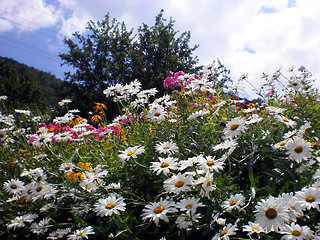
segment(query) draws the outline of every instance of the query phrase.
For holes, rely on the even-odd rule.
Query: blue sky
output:
[[[136,29],[143,23],[153,26],[155,17],[163,8],[165,18],[172,17],[175,21],[175,29],[181,31],[191,31],[191,45],[198,44],[200,45],[194,54],[198,56],[201,65],[206,65],[219,58],[224,65],[231,70],[231,77],[236,81],[242,73],[248,73],[248,79],[254,86],[258,87],[263,83],[261,79],[262,73],[272,73],[280,68],[285,72],[293,65],[296,69],[303,65],[311,71],[316,81],[316,85],[320,87],[320,17],[319,13],[320,5],[320,0],[183,0],[27,0],[0,0],[0,56],[9,57],[38,69],[50,72],[63,80],[64,72],[70,70],[66,67],[61,67],[62,62],[58,56],[59,52],[63,53],[68,50],[63,43],[63,37],[70,38],[75,31],[85,32],[86,23],[90,20],[96,21],[104,19],[105,14],[109,12],[111,17],[124,22],[130,28]],[[251,98],[255,97],[251,86],[243,84]]]

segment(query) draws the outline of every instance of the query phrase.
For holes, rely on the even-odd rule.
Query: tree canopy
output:
[[[119,22],[115,19],[110,19],[109,13],[106,15],[104,20],[95,22],[92,21],[88,22],[86,35],[75,32],[72,38],[63,40],[69,49],[67,53],[62,53],[59,55],[64,64],[71,66],[75,69],[74,73],[68,72],[65,74],[66,80],[79,85],[79,90],[76,96],[76,100],[81,111],[85,113],[91,110],[94,102],[107,101],[103,96],[103,90],[109,86],[118,83],[122,84],[130,82],[136,79],[140,81],[144,89],[156,87],[161,95],[165,90],[163,86],[163,81],[170,71],[176,72],[180,70],[184,71],[195,72],[198,58],[193,56],[193,52],[198,46],[189,47],[191,32],[184,32],[178,36],[178,31],[174,30],[174,21],[171,17],[169,21],[163,18],[163,10],[156,16],[154,26],[149,27],[147,24],[143,24],[137,30],[135,34],[133,29],[128,30],[124,22]]]

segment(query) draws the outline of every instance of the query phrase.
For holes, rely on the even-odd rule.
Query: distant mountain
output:
[[[5,104],[7,108],[12,109],[17,109],[15,108],[23,109],[38,110],[42,111],[56,106],[58,102],[65,98],[70,98],[75,86],[68,83],[57,78],[52,74],[33,68],[9,58],[4,57],[0,57],[0,96],[4,95],[9,97]]]

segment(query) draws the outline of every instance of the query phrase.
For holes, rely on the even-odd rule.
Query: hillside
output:
[[[57,78],[53,75],[18,62],[12,59],[4,57],[0,57],[0,96],[4,95],[9,97],[5,105],[10,109],[14,108],[43,110],[47,109],[51,106],[56,106],[58,102],[62,99],[70,96],[73,89],[72,85]]]

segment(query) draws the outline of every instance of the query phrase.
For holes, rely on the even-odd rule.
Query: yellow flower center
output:
[[[164,207],[160,205],[161,206],[156,206],[158,207],[154,208],[154,213],[159,214],[157,213],[161,213],[164,209]]]
[[[178,181],[175,183],[175,187],[179,187],[178,188],[183,186],[184,184],[184,182],[182,181]]]
[[[131,151],[126,155],[131,156],[136,153],[135,152],[135,151]]]
[[[206,185],[208,187],[210,187],[211,183],[211,181],[208,181]]]
[[[225,230],[223,231],[222,231],[220,235],[223,236],[229,232]]]
[[[301,234],[302,233],[298,230],[294,230],[290,233],[294,236],[300,236]]]
[[[42,187],[40,186],[36,188],[36,191],[39,192],[42,190]]]
[[[285,142],[281,142],[280,145],[281,147],[285,145],[287,143]]]
[[[83,232],[81,232],[76,235],[78,236],[82,236],[83,234]]]
[[[289,122],[290,121],[286,118],[281,119],[285,122]]]
[[[234,131],[240,126],[237,124],[232,124],[230,128],[233,132]]]
[[[185,216],[185,221],[189,221],[190,219],[190,217],[188,215],[186,218]]]
[[[115,206],[116,205],[112,203],[108,203],[105,207],[105,208],[110,209],[114,208]]]
[[[295,152],[297,153],[301,153],[303,150],[304,149],[300,146],[296,146],[294,149]]]
[[[70,170],[70,167],[66,167],[65,169],[66,171]]]
[[[59,234],[57,233],[53,236],[55,237],[59,237]]]
[[[296,211],[296,208],[293,206],[290,207],[290,208],[295,211]]]
[[[229,205],[232,206],[236,204],[237,202],[238,201],[234,200],[230,202]]]
[[[163,149],[167,150],[171,148],[168,147],[163,147]]]
[[[273,219],[277,217],[277,211],[273,208],[269,208],[267,209],[265,214],[268,219]]]
[[[206,163],[209,167],[215,165],[214,161],[207,161],[207,163]]]
[[[87,184],[86,189],[90,190],[92,188],[88,185]]]
[[[22,219],[18,220],[18,223],[25,221],[23,220],[25,219]]]
[[[11,189],[17,189],[18,187],[16,184],[12,184],[11,187]]]
[[[165,162],[163,162],[160,166],[161,168],[165,168],[169,166],[169,163]]]
[[[193,206],[193,204],[190,204],[186,205],[187,210],[188,209],[191,209]]]
[[[254,228],[252,228],[252,231],[259,231],[261,229],[257,227]]]
[[[305,202],[306,201],[310,203],[314,202],[316,199],[314,196],[308,196],[305,198]]]
[[[156,117],[160,116],[161,114],[158,112],[154,114]]]

